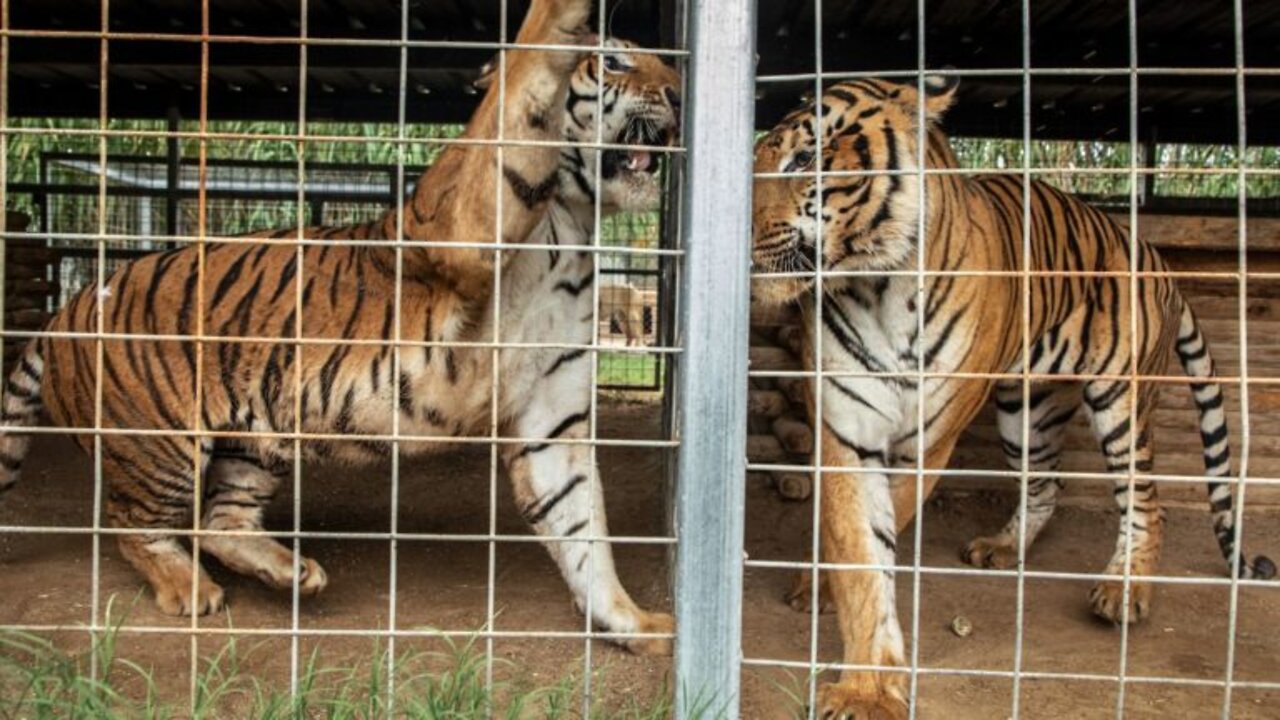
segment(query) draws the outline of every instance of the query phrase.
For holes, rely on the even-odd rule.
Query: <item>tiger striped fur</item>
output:
[[[1030,270],[1078,273],[1029,276],[1029,355],[1022,360],[1023,183],[1017,176],[924,175],[925,207],[919,205],[921,154],[930,168],[958,167],[948,141],[935,122],[952,102],[956,84],[948,78],[929,76],[923,99],[913,87],[872,80],[839,83],[823,93],[821,123],[811,107],[792,113],[757,144],[755,171],[761,173],[814,171],[820,142],[822,169],[841,174],[823,177],[820,198],[814,175],[757,179],[754,194],[754,260],[758,269],[782,276],[756,279],[752,296],[764,305],[799,301],[806,322],[805,367],[813,367],[818,316],[813,279],[788,272],[813,270],[819,236],[825,271],[904,270],[909,274],[826,277],[821,302],[821,363],[825,372],[820,425],[823,467],[849,468],[851,472],[823,474],[820,537],[824,563],[895,565],[896,533],[913,519],[917,502],[913,475],[892,481],[884,469],[916,467],[919,442],[925,469],[944,469],[960,435],[994,388],[1005,454],[1011,466],[1051,473],[1058,468],[1064,428],[1082,401],[1111,472],[1121,519],[1115,552],[1089,597],[1095,614],[1115,622],[1140,620],[1149,613],[1152,585],[1141,578],[1155,573],[1165,523],[1153,483],[1143,477],[1152,470],[1152,414],[1158,384],[1130,382],[1126,377],[1161,374],[1173,349],[1190,377],[1199,414],[1214,527],[1226,561],[1244,577],[1271,577],[1276,570],[1270,559],[1238,557],[1230,487],[1218,479],[1230,473],[1222,392],[1204,339],[1187,303],[1169,276],[1140,275],[1131,299],[1129,233],[1098,210],[1038,180],[1030,184]],[[894,605],[893,572],[839,570],[825,573],[824,581],[838,615],[846,665],[903,666],[904,644]],[[819,692],[819,717],[907,717],[906,674],[851,668]],[[1017,563],[1020,518],[1015,514],[1001,533],[969,543],[963,559],[981,567],[1011,567]],[[1029,481],[1024,544],[1029,545],[1053,511],[1059,481],[1050,474]],[[1068,375],[1071,379],[1034,381],[1024,410],[1021,380],[993,381],[982,375],[1025,371],[1041,375]],[[1158,272],[1166,268],[1154,249],[1138,239],[1135,246],[1136,270]],[[970,274],[928,275],[921,295],[914,275],[922,242],[925,270]],[[923,153],[918,142],[920,104],[928,123]],[[1022,447],[1023,412],[1029,413],[1030,446]],[[1127,568],[1133,578],[1126,605],[1122,578]],[[916,421],[920,398],[924,398],[922,443]],[[912,377],[920,364],[929,373],[968,375]],[[932,491],[938,476],[925,475],[924,492]],[[1009,275],[977,275],[983,271],[1009,271]],[[925,337],[916,337],[921,312]],[[926,236],[918,239],[922,212]]]
[[[301,253],[288,244],[210,243],[201,256],[193,246],[142,258],[76,296],[50,323],[50,331],[93,332],[100,307],[105,332],[162,335],[175,339],[104,340],[101,420],[104,428],[325,434],[332,437],[302,441],[303,459],[361,464],[390,454],[394,418],[403,437],[444,438],[489,432],[494,353],[485,347],[448,347],[447,343],[486,342],[494,337],[494,302],[456,270],[479,263],[477,254],[447,271],[404,250],[403,283],[397,288],[393,251],[374,245],[308,244]],[[170,614],[211,613],[223,606],[224,594],[167,529],[190,527],[197,507],[202,530],[261,530],[263,509],[296,459],[291,438],[178,436],[162,434],[104,434],[101,441],[107,518],[115,527],[153,530],[119,536],[121,552],[152,584],[160,608]],[[537,440],[504,443],[500,450],[524,518],[542,536],[608,537],[600,485],[588,446],[555,442],[587,437],[591,358],[584,349],[507,348],[497,353],[498,402],[501,436]],[[600,127],[605,142],[659,144],[674,137],[680,78],[653,56],[627,53],[611,42],[603,74],[594,52],[566,69],[561,84],[529,82],[559,67],[550,53],[509,54],[507,117],[523,118],[554,130],[556,140],[595,141],[599,96],[607,99]],[[514,238],[542,244],[591,244],[597,156],[603,158],[601,198],[605,210],[657,207],[660,185],[650,153],[550,148],[550,189],[529,197],[524,177],[542,177],[509,164],[502,169],[517,217],[534,220]],[[533,249],[505,251],[501,272],[502,343],[591,343],[593,263],[589,253]],[[89,429],[94,421],[95,339],[41,338],[31,342],[4,395],[6,425],[35,424],[42,399],[56,425]],[[637,653],[669,653],[670,638],[624,636],[672,631],[671,616],[640,610],[619,582],[608,542],[548,541],[547,545],[580,608],[590,607],[594,624]],[[465,168],[468,150],[454,145],[420,181],[403,215],[410,239],[442,238],[434,217],[466,211],[476,233],[493,232],[492,206],[469,195],[491,195],[495,184],[477,177],[441,178],[434,168]],[[327,576],[315,560],[299,557],[266,534],[202,535],[199,548],[235,570],[308,596],[325,588]],[[558,28],[578,26],[586,17],[588,2],[535,0],[518,42],[558,44],[572,38]],[[383,239],[395,226],[395,210],[379,220],[354,227],[305,229],[308,239]],[[0,439],[0,487],[13,485],[27,437],[9,432]],[[430,439],[398,441],[403,456],[437,452],[447,446]],[[391,351],[398,294],[401,339],[434,343]],[[333,345],[292,343],[297,322],[307,338],[333,340]],[[181,339],[199,329],[218,338],[203,345]],[[76,436],[83,448],[93,448],[92,435]],[[295,238],[298,230],[282,230],[272,237]],[[302,274],[301,305],[294,302]]]

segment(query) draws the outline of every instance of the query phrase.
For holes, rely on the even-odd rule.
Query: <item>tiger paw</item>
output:
[[[1098,582],[1091,590],[1090,601],[1094,614],[1103,619],[1116,624],[1123,624],[1126,620],[1125,612],[1126,604],[1124,600],[1124,582],[1118,579]],[[1143,621],[1150,614],[1152,587],[1150,583],[1131,581],[1129,587],[1127,622],[1136,623]]]
[[[791,589],[787,592],[786,599],[787,603],[795,612],[810,613],[813,607],[812,596],[812,573],[808,570],[801,570],[796,576]],[[827,613],[833,611],[833,603],[828,582],[825,574],[819,574],[819,596],[818,613]]]
[[[823,720],[906,720],[909,716],[909,708],[907,702],[899,695],[884,690],[869,693],[859,684],[841,682],[823,685],[818,691],[817,701],[818,709],[817,717]]]
[[[298,578],[299,596],[310,596],[319,594],[327,585],[327,574],[319,563],[311,558],[300,558]],[[292,574],[292,566],[290,565],[287,574],[280,578],[268,576],[261,577],[264,582],[282,590],[291,590],[293,585]]]
[[[294,571],[292,553],[281,546],[273,552],[273,562],[263,564],[254,571],[254,575],[265,584],[276,589],[287,591],[292,589],[294,582]],[[304,596],[316,595],[327,586],[327,575],[323,568],[313,559],[302,557],[299,561],[297,582],[299,586],[299,595]]]
[[[304,596],[311,596],[319,594],[327,585],[327,574],[321,565],[313,559],[303,558],[301,570],[299,593]]]
[[[1018,548],[1012,538],[1001,536],[977,538],[969,542],[961,551],[961,557],[962,561],[974,567],[996,569],[1012,569],[1017,567],[1018,561]]]
[[[193,596],[191,582],[177,582],[165,587],[155,586],[156,603],[162,613],[173,616],[205,615],[220,612],[225,605],[225,595],[223,589],[201,573]]]
[[[630,652],[637,655],[670,656],[673,651],[673,637],[646,637],[622,640],[620,644]],[[674,635],[675,625],[674,619],[671,615],[663,613],[646,613],[638,625],[635,632],[640,633]]]

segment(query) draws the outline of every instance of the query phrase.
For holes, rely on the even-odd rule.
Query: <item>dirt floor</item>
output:
[[[1014,663],[1017,584],[1013,579],[924,575],[920,581],[919,658],[922,668],[1010,670]],[[89,621],[92,544],[88,534],[50,535],[3,533],[0,537],[0,624],[81,626]],[[1157,591],[1152,620],[1130,632],[1125,672],[1131,676],[1216,680],[1225,677],[1230,591],[1224,586],[1165,585]],[[488,543],[403,541],[398,544],[396,628],[474,630],[485,623]],[[1022,667],[1029,672],[1067,672],[1110,675],[1120,671],[1120,631],[1092,620],[1086,604],[1088,582],[1043,580],[1026,582]],[[329,570],[329,589],[299,607],[299,627],[327,631],[388,628],[390,545],[387,541],[307,540],[304,550]],[[488,449],[474,448],[402,467],[398,523],[403,532],[482,533],[488,530]],[[91,523],[90,463],[64,439],[46,438],[35,443],[24,480],[0,505],[0,525],[82,526]],[[497,630],[579,631],[584,626],[548,557],[534,543],[509,543],[496,549]],[[335,531],[385,531],[389,525],[389,475],[384,467],[359,471],[306,471],[302,528]],[[618,535],[659,535],[663,526],[662,456],[656,449],[600,449],[611,528]],[[790,610],[782,601],[790,573],[749,567],[746,574],[744,656],[802,661],[809,655],[809,617]],[[1001,525],[1015,496],[968,493],[960,486],[931,501],[925,514],[922,557],[927,566],[961,568],[956,551],[966,539]],[[1117,516],[1097,505],[1063,507],[1028,558],[1031,569],[1088,572],[1100,570],[1112,548]],[[751,481],[748,493],[747,550],[751,559],[802,559],[810,541],[811,506],[781,501],[765,483]],[[1239,596],[1235,678],[1243,681],[1280,682],[1280,589],[1243,589]],[[921,718],[1004,718],[1012,715],[1012,683],[1009,679],[926,673],[919,676]],[[174,634],[124,634],[119,653],[144,667],[156,668],[163,692],[180,697],[188,689],[191,642],[182,632],[186,623],[159,614],[144,595],[128,617],[129,624],[174,628]],[[1115,718],[1117,683],[1028,678],[1020,683],[1021,718]],[[1177,717],[1181,720],[1221,717],[1222,688],[1135,682],[1125,687],[1126,718]],[[1171,509],[1164,572],[1172,577],[1224,577],[1206,515],[1197,508]],[[290,627],[289,598],[209,562],[207,566],[228,591],[232,614],[201,620],[203,626],[265,629]],[[495,640],[495,653],[527,681],[549,683],[584,666],[581,640]],[[670,660],[635,658],[600,642],[591,651],[594,667],[607,666],[607,693],[618,698],[644,696],[669,681]],[[743,671],[743,717],[791,717],[796,709],[787,692],[805,693],[805,673],[753,667]],[[618,547],[620,573],[636,599],[650,608],[670,608],[663,546]],[[614,402],[601,407],[601,433],[608,437],[657,437],[656,406]],[[135,598],[142,585],[109,541],[101,544],[101,597]],[[246,669],[262,677],[283,676],[288,666],[288,641],[255,637]],[[1277,718],[1280,692],[1237,688],[1233,694],[1232,718]],[[303,639],[304,654],[318,641],[327,659],[370,658],[370,639],[336,634]],[[1259,511],[1248,516],[1249,546],[1280,557],[1280,515]],[[495,513],[500,533],[525,533],[502,481]],[[833,616],[823,616],[819,625],[818,659],[833,662],[840,652]],[[899,607],[910,634],[912,574],[899,574]],[[283,497],[274,507],[268,527],[290,527],[292,501]],[[950,630],[955,616],[967,618],[974,630],[963,639]],[[198,644],[201,655],[216,651],[219,641],[207,637]],[[904,539],[901,558],[909,563],[912,542]]]

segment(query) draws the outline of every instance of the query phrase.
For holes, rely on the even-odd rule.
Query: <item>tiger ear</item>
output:
[[[942,75],[938,74],[929,74],[924,77],[923,84],[925,94],[924,103],[926,117],[931,121],[937,121],[953,103],[960,80],[959,75],[949,74]],[[943,69],[951,71],[953,67],[949,66]]]

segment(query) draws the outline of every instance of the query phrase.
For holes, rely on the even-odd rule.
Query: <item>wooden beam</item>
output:
[[[1171,248],[1199,250],[1237,250],[1239,241],[1239,223],[1235,216],[1220,217],[1197,215],[1181,215],[1140,213],[1138,218],[1139,232],[1145,241],[1160,249]],[[1280,251],[1280,218],[1268,217],[1249,217],[1246,224],[1247,246],[1250,251]],[[1130,218],[1127,212],[1108,214],[1116,221],[1128,228]]]

